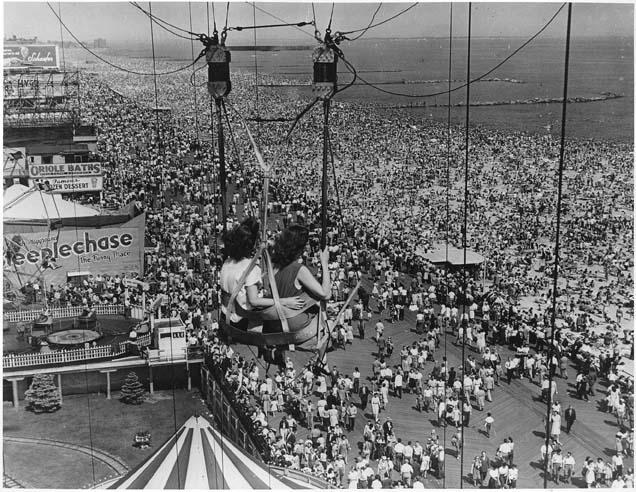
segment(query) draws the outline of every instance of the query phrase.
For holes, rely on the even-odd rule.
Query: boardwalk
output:
[[[527,380],[513,380],[510,385],[502,381],[493,394],[493,402],[487,402],[483,413],[474,406],[469,428],[465,429],[463,470],[449,442],[455,428],[438,429],[435,412],[419,413],[415,408],[415,396],[405,393],[402,399],[390,397],[388,407],[380,415],[381,421],[390,416],[394,422],[396,437],[424,444],[434,428],[442,440],[446,439],[446,468],[445,479],[429,478],[424,485],[434,488],[456,488],[460,486],[460,471],[465,478],[464,487],[473,487],[468,477],[473,458],[483,449],[491,458],[505,437],[512,437],[515,443],[515,462],[519,469],[518,488],[543,488],[543,471],[538,462],[540,448],[544,441],[543,420],[546,408],[539,400],[540,388]],[[561,434],[564,451],[571,451],[576,460],[575,477],[570,487],[585,487],[580,472],[584,460],[587,456],[609,460],[613,454],[615,433],[618,429],[614,416],[600,411],[600,400],[606,396],[606,387],[600,383],[595,397],[591,397],[590,402],[584,402],[570,396],[573,381],[576,375],[575,369],[572,365],[568,369],[569,381],[557,378],[558,398],[564,409],[571,403],[578,413],[571,435]],[[336,366],[341,373],[350,375],[356,366],[361,370],[361,384],[371,375],[376,345],[370,337],[379,315],[374,311],[372,321],[367,324],[367,337],[363,340],[356,338],[351,346],[328,353],[330,367]],[[385,335],[393,338],[395,350],[389,364],[399,364],[399,349],[420,338],[412,329],[415,325],[415,314],[407,311],[404,321],[392,324],[384,319]],[[455,337],[449,333],[435,354],[438,361],[445,353],[450,366],[459,371],[461,364],[461,348],[453,344]],[[348,435],[353,449],[349,456],[349,463],[358,455],[357,443],[362,442],[362,430],[366,421],[372,414],[359,412],[354,431]],[[495,435],[488,439],[480,432],[487,412],[491,412],[495,420]],[[246,347],[236,345],[236,349],[249,360],[254,356]],[[270,425],[277,427],[281,413],[271,419]],[[305,361],[307,356],[292,354],[292,360]],[[430,373],[433,365],[429,362],[423,371],[426,376]],[[301,427],[297,436],[303,440],[306,436],[305,429]],[[633,457],[626,461],[625,469],[633,467]],[[499,351],[503,359],[510,353],[505,348]],[[358,396],[353,396],[354,403],[359,404]],[[555,487],[554,482],[549,482],[547,487]],[[467,348],[466,355],[474,353]],[[367,281],[364,286],[370,291]]]

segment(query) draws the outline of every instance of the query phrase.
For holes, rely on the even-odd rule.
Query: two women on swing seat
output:
[[[329,254],[327,249],[321,251],[320,258],[322,273],[322,282],[318,281],[304,264],[299,262],[309,239],[308,229],[299,225],[291,225],[279,233],[270,249],[270,257],[273,265],[274,277],[278,291],[281,305],[286,308],[298,310],[305,306],[301,294],[306,293],[318,300],[328,300],[331,292],[331,284],[328,266]],[[254,254],[259,235],[259,222],[251,216],[223,236],[226,257],[220,273],[220,284],[226,298],[230,296],[237,286],[241,277],[249,265]],[[262,293],[261,268],[256,264],[247,276],[236,299],[237,303],[245,310],[252,310],[266,308],[274,305],[272,293]],[[318,306],[314,306],[287,320],[290,332],[296,332],[309,325],[318,312]],[[242,330],[248,330],[248,320],[232,312],[229,322],[233,326]],[[263,322],[263,333],[278,333],[283,330],[279,320]],[[227,316],[227,306],[223,302],[222,309],[223,316]]]

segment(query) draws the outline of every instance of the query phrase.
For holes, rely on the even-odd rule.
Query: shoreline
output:
[[[383,119],[394,118],[396,122],[406,122],[411,125],[437,128],[439,124],[446,128],[446,122],[430,114],[423,122],[422,117],[416,117],[419,111],[429,109],[438,110],[447,108],[447,104],[431,104],[415,103],[411,104],[391,103],[384,104],[370,100],[341,100],[336,97],[333,101],[333,106],[365,111],[383,111],[378,116]],[[259,85],[254,86],[254,72],[250,69],[234,66],[232,69],[235,83],[234,98],[240,92],[253,92],[264,85],[270,84],[274,87],[293,90],[297,83],[300,90],[310,89],[311,85],[296,77],[282,76],[259,71]],[[549,135],[537,128],[526,130],[511,127],[508,121],[496,121],[488,118],[488,123],[472,121],[471,130],[482,131],[486,130],[513,135],[529,136],[539,140]],[[528,103],[509,101],[486,101],[471,103],[471,107],[480,108],[509,107],[514,106],[526,108],[536,105],[558,104],[561,97],[554,98],[531,98],[525,99]],[[576,135],[567,137],[567,142],[598,142],[609,143],[618,147],[627,146],[633,151],[634,137],[633,131],[629,136],[595,136]],[[580,104],[612,101],[627,96],[607,91],[597,98],[573,96],[568,98],[572,104]],[[520,79],[494,77],[485,81],[492,83],[526,84]],[[118,92],[139,104],[139,100],[133,94],[126,94],[116,87],[111,87],[104,77],[105,73],[100,69],[97,74],[102,81]],[[194,117],[194,111],[186,112],[182,107],[173,107],[175,114],[188,118]],[[305,105],[308,99],[298,92],[289,97],[295,103]],[[150,66],[152,59],[148,57],[120,57],[118,59],[139,62],[143,60]],[[268,114],[260,107],[260,117],[295,117],[295,114]],[[157,59],[169,70],[174,69],[176,62],[168,59]],[[209,97],[205,88],[205,83],[201,83],[203,87],[197,93],[198,97]],[[267,97],[274,99],[283,99],[286,95],[276,94],[268,94],[264,91]],[[451,127],[455,129],[463,128],[463,122],[452,122]],[[248,99],[247,104],[248,117],[252,117],[253,108]],[[465,103],[454,103],[451,108],[465,108]],[[187,81],[184,89],[191,95],[191,86]],[[87,60],[92,58],[83,58],[77,62],[78,68]],[[104,62],[96,62],[98,67],[105,68]],[[169,99],[165,104],[174,104]],[[97,67],[92,65],[91,72]],[[184,72],[190,77],[189,71]],[[158,67],[158,72],[163,71]]]

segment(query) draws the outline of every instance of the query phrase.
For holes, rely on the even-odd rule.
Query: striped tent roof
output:
[[[320,481],[295,472],[286,476],[283,469],[268,466],[250,456],[215,429],[206,418],[193,416],[189,418],[173,436],[145,461],[127,475],[115,482],[110,488],[117,489],[295,489],[324,488]]]

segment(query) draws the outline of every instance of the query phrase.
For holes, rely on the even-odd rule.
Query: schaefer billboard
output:
[[[145,213],[115,227],[95,228],[83,228],[65,227],[59,230],[35,232],[4,232],[4,286],[6,290],[18,289],[28,282],[44,281],[47,287],[52,284],[57,285],[67,282],[67,273],[86,272],[94,275],[98,273],[111,275],[129,273],[143,274]]]
[[[53,193],[73,193],[94,192],[103,190],[103,176],[77,176],[75,177],[45,178],[37,181],[39,182],[47,182],[49,185]],[[36,184],[36,180],[29,180],[31,186]]]
[[[24,45],[4,45],[4,68],[29,68],[33,67],[53,69],[59,67],[58,56],[58,47],[54,45]]]
[[[102,176],[102,168],[100,162],[90,162],[88,163],[75,163],[29,164],[29,177],[33,179],[42,179],[54,177],[79,177]]]

